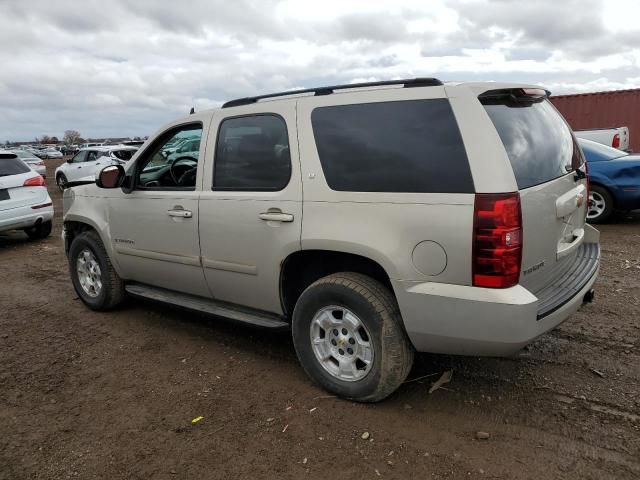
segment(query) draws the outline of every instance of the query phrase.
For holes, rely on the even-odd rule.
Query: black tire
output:
[[[56,183],[61,192],[65,190],[65,185],[69,182],[64,174],[61,173],[56,176]]]
[[[124,283],[114,269],[102,242],[95,231],[85,231],[76,236],[73,240],[69,250],[68,259],[70,274],[74,288],[79,297],[89,308],[99,311],[104,311],[112,309],[116,307],[123,302],[125,295]],[[80,283],[77,268],[78,256],[87,248],[94,256],[100,268],[100,275],[102,286],[97,296],[93,297],[84,291]]]
[[[590,188],[591,193],[589,201],[591,205],[595,193],[597,199],[601,204],[603,201],[604,205],[600,213],[595,216],[588,217],[587,221],[594,224],[603,223],[609,220],[614,211],[614,204],[612,196],[607,189],[598,185],[591,185]],[[595,211],[590,208],[589,212]]]
[[[395,391],[407,377],[413,364],[414,350],[405,332],[397,303],[392,293],[379,282],[365,275],[351,272],[344,272],[330,275],[320,279],[308,287],[299,298],[294,310],[292,326],[293,339],[298,358],[302,366],[311,379],[328,391],[342,397],[361,402],[376,402],[385,398]],[[371,369],[363,379],[352,381],[345,381],[330,374],[320,363],[314,353],[311,343],[310,329],[313,318],[320,309],[333,305],[347,308],[358,316],[370,334],[370,339],[373,343],[374,355]]]
[[[35,226],[27,228],[24,231],[28,236],[30,240],[37,240],[42,239],[47,237],[51,234],[52,228],[52,221],[46,221],[48,222],[43,222]]]

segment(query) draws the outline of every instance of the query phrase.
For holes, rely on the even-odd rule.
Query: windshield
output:
[[[519,189],[523,189],[547,182],[564,175],[582,165],[582,155],[567,124],[548,100],[539,101],[518,99],[508,96],[489,96],[480,100],[493,123],[504,145],[514,172]]]
[[[585,154],[587,161],[592,162],[611,160],[616,158],[620,158],[629,155],[625,152],[596,142],[580,139],[578,141]]]

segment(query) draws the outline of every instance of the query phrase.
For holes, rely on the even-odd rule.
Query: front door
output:
[[[202,138],[203,125],[200,121],[174,127],[162,134],[141,153],[128,173],[133,177],[134,190],[130,193],[119,193],[117,198],[110,202],[109,220],[114,251],[122,273],[126,279],[195,295],[210,297],[201,265],[198,232],[198,181],[201,175],[202,151],[190,159],[172,159],[166,150],[173,144],[183,138]]]
[[[210,131],[207,152],[215,152],[213,169],[207,164],[200,204],[200,233],[202,261],[209,288],[216,299],[275,313],[282,313],[279,291],[281,262],[291,253],[299,250],[302,220],[302,196],[295,121],[295,103],[283,103],[273,106],[258,104],[246,115],[225,117],[223,109],[214,116]]]

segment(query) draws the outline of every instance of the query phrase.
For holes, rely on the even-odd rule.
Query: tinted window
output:
[[[508,97],[502,98],[492,97],[490,99],[482,100],[484,107],[492,121],[506,149],[519,189],[523,189],[546,182],[567,174],[575,162],[575,155],[581,156],[568,126],[548,100],[534,102],[514,101]]]
[[[221,124],[218,135],[214,171],[214,190],[234,191],[277,191],[282,189],[288,184],[291,173],[291,167],[287,129],[283,118],[273,115],[257,115],[244,117],[226,119]]]
[[[30,171],[30,168],[20,160],[12,156],[6,155],[0,155],[0,177],[15,175],[26,173]]]
[[[312,122],[316,145],[326,180],[330,188],[341,191],[381,192],[455,192],[462,193],[473,192],[474,188],[466,154],[455,118],[447,99],[404,101],[337,106],[316,108],[312,114]]]

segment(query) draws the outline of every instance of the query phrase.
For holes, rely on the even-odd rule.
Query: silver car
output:
[[[168,124],[151,137],[129,163],[103,168],[94,184],[71,188],[64,192],[64,235],[73,286],[87,307],[98,310],[112,309],[128,295],[153,299],[267,328],[290,328],[298,357],[305,371],[318,384],[337,395],[361,401],[379,401],[393,392],[408,376],[415,351],[467,355],[509,355],[562,322],[592,298],[600,260],[599,232],[585,223],[589,190],[583,155],[567,123],[548,100],[548,92],[537,86],[502,83],[443,83],[436,79],[414,79],[328,87],[232,100],[218,109],[197,113]],[[167,148],[194,137],[200,140],[189,158],[167,154]]]
[[[45,162],[41,159],[37,157],[32,153],[28,151],[24,150],[12,150],[11,152],[13,153],[25,163],[39,174],[44,178],[46,178],[46,167]]]

